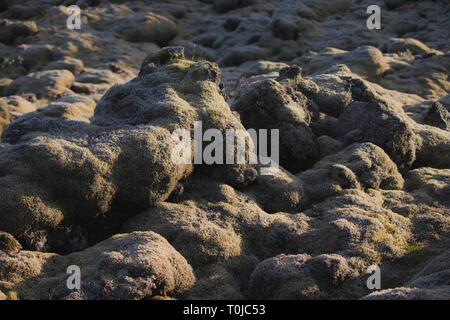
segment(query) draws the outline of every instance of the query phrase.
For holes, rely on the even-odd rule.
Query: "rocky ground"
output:
[[[0,244],[0,299],[450,299],[450,78],[450,6],[448,1],[364,0],[275,0],[131,1],[82,0],[0,1]],[[280,130],[280,170],[271,175],[261,175],[260,165],[176,165],[171,159],[172,131],[182,128],[192,130],[194,121],[202,121],[204,129],[259,129],[276,128]],[[374,3],[381,7],[381,30],[367,30],[367,8]],[[381,267],[381,290],[368,290],[366,269],[373,264]],[[81,8],[81,30],[67,30],[68,6],[76,4]],[[69,290],[66,284],[70,264],[81,268],[81,290]]]

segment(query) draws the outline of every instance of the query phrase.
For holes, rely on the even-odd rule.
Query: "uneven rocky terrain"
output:
[[[0,299],[450,299],[450,29],[448,1],[364,0],[206,0],[200,1],[0,0]],[[280,170],[263,176],[260,164],[175,164],[170,155],[175,143],[170,134],[177,129],[192,130],[195,121],[202,121],[203,129],[280,129]],[[366,8],[374,3],[381,7],[381,30],[368,30]],[[368,266],[381,267],[381,290],[371,290],[366,286]],[[73,290],[66,286],[68,266],[80,266],[82,288]],[[66,24],[74,4],[81,8],[81,30],[69,30]]]

